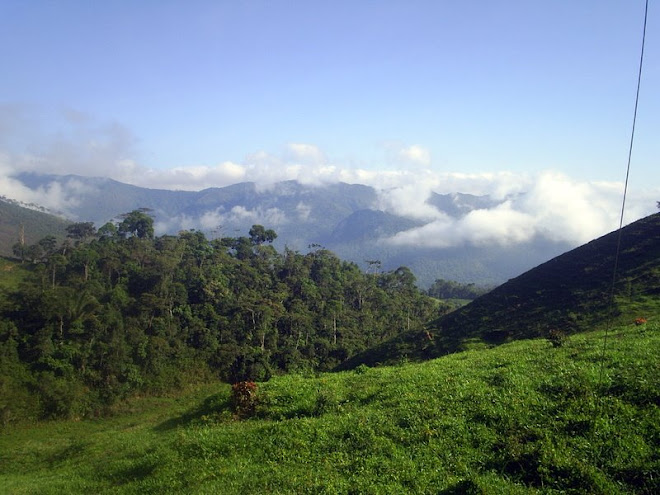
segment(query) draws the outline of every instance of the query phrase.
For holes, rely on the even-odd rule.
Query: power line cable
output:
[[[641,83],[646,35],[649,1],[645,0],[645,6],[640,56],[637,80],[637,84],[633,116],[626,171],[622,201],[618,231],[611,287],[609,297],[609,308],[607,321],[601,354],[601,360],[598,383],[598,389],[601,388],[604,370],[604,361],[608,338],[612,323],[615,306],[614,304],[615,290],[621,246],[623,225],[627,194],[631,166],[631,162],[635,133]]]

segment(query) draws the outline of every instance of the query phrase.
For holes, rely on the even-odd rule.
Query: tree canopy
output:
[[[96,231],[95,227],[93,222],[81,222],[77,223],[74,223],[66,227],[67,235],[71,238],[78,241],[84,241],[89,238],[95,235]]]
[[[5,401],[0,406],[5,417],[83,416],[97,413],[117,401],[136,393],[159,392],[192,381],[219,377],[224,380],[264,380],[273,374],[295,371],[330,370],[358,352],[408,329],[420,328],[434,313],[434,302],[415,287],[413,274],[405,267],[385,273],[363,273],[356,264],[343,261],[326,249],[317,249],[305,254],[286,249],[281,254],[270,245],[277,233],[260,225],[253,226],[246,237],[209,239],[200,231],[184,231],[175,236],[154,237],[153,220],[145,211],[135,210],[96,230],[87,224],[73,224],[67,232],[78,243],[59,246],[50,238],[15,250],[18,257],[30,262],[32,276],[18,289],[0,293],[0,351]]]
[[[118,226],[117,229],[119,233],[125,236],[134,236],[140,238],[153,238],[154,234],[153,218],[147,214],[145,210],[134,210],[122,216],[123,220]]]
[[[436,279],[432,286],[425,292],[430,296],[439,299],[465,299],[472,300],[490,291],[490,288],[478,286],[473,283],[469,283],[465,284],[457,282],[440,279]]]

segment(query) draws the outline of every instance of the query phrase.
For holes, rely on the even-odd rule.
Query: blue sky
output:
[[[455,177],[521,177],[519,184],[535,183],[533,176],[553,171],[580,183],[624,181],[634,101],[644,9],[643,0],[470,1],[150,1],[39,1],[5,0],[0,3],[0,59],[5,67],[0,82],[0,144],[6,169],[29,168],[40,171],[110,175],[128,182],[156,187],[199,188],[256,178],[299,178],[304,168],[310,176],[332,170],[335,178],[357,182],[373,180],[378,171],[430,174],[447,179],[445,186],[470,188]],[[660,10],[651,1],[631,187],[645,190],[644,202],[660,190]]]

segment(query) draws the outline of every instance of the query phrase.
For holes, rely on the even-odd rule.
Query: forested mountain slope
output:
[[[362,363],[371,364],[393,362],[404,357],[425,359],[457,351],[477,342],[498,344],[507,340],[545,336],[550,332],[567,334],[586,330],[603,325],[610,316],[616,321],[625,323],[638,318],[658,318],[660,314],[660,214],[654,214],[624,227],[621,232],[616,282],[612,298],[612,285],[619,232],[615,231],[555,258],[507,282],[462,308],[433,322],[422,332],[408,332],[363,353],[342,364],[340,368],[349,368]]]
[[[31,244],[48,235],[54,235],[62,240],[65,236],[65,228],[70,222],[62,218],[35,209],[27,208],[19,203],[0,197],[0,256],[12,256],[12,246],[20,241],[21,232],[24,237],[26,243]]]
[[[434,315],[434,301],[415,288],[415,278],[406,267],[381,273],[363,273],[356,264],[344,261],[322,247],[303,255],[288,249],[279,254],[271,244],[278,234],[259,225],[252,226],[248,236],[208,239],[199,231],[184,231],[175,236],[154,236],[153,218],[138,209],[123,216],[121,222],[104,224],[97,232],[90,223],[75,223],[67,229],[69,239],[59,244],[50,236],[25,251],[23,283],[0,290],[0,416],[4,422],[23,417],[85,416],[98,413],[117,401],[138,393],[158,393],[192,382],[218,377],[228,381],[266,380],[273,374],[294,371],[313,372],[330,369],[352,355],[408,329],[421,328]]]

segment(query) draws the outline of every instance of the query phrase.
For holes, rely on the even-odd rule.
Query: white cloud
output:
[[[287,145],[288,157],[291,161],[296,162],[313,165],[321,165],[326,163],[326,158],[319,148],[315,145],[302,143],[291,143]]]
[[[242,206],[236,206],[231,209],[227,219],[231,222],[235,221],[242,222],[248,221],[261,223],[274,226],[281,225],[288,222],[286,216],[279,208],[273,208],[263,209],[259,208],[252,210],[246,208]]]
[[[518,182],[528,188],[525,192],[516,184],[515,176],[506,176],[507,189],[514,192],[507,200],[489,209],[474,210],[462,218],[452,218],[442,214],[420,227],[401,232],[383,241],[398,245],[414,245],[430,247],[445,247],[467,245],[510,245],[530,241],[538,236],[576,246],[618,228],[621,198],[623,185],[612,183],[578,181],[555,171],[545,171],[537,175],[520,177]],[[653,197],[658,195],[659,189],[629,193],[629,221],[636,219],[653,212]],[[495,192],[500,190],[501,183],[494,182],[491,186]],[[483,182],[479,176],[477,183]]]
[[[222,213],[220,209],[213,209],[215,210],[210,210],[201,215],[199,220],[201,229],[204,230],[212,230],[217,228],[221,228],[223,219]]]
[[[118,167],[121,172],[121,164],[127,164],[136,153],[135,148],[137,140],[128,129],[119,124],[115,123],[93,126],[87,126],[85,121],[69,121],[73,124],[69,128],[53,136],[48,137],[34,144],[29,155],[23,155],[22,164],[24,170],[43,173],[62,174],[73,174],[91,176],[105,176],[116,175]]]
[[[416,182],[411,176],[402,176],[401,180],[397,186],[380,189],[379,194],[379,200],[377,208],[395,214],[411,218],[425,220],[431,220],[436,219],[441,216],[441,212],[427,202],[433,191],[433,182],[421,180]]]
[[[385,158],[387,165],[399,169],[409,169],[413,170],[430,167],[432,162],[430,150],[420,145],[416,144],[408,145],[399,141],[393,140],[382,142],[382,146],[385,152]]]
[[[73,219],[73,209],[79,204],[81,195],[93,193],[94,189],[78,180],[74,179],[69,179],[63,182],[53,182],[46,186],[35,189],[29,188],[13,177],[16,172],[12,165],[11,160],[7,155],[0,155],[0,195],[28,204],[32,204],[47,208],[55,213],[60,213]]]
[[[299,202],[296,207],[296,210],[298,214],[298,219],[302,221],[306,221],[308,220],[311,213],[311,206],[306,204],[302,202]]]
[[[179,167],[168,170],[142,170],[139,176],[134,178],[131,183],[144,187],[181,190],[199,190],[212,187],[222,187],[226,185],[244,181],[246,176],[246,168],[242,165],[227,161],[213,166],[201,166]]]
[[[341,182],[366,184],[377,190],[376,208],[425,222],[423,226],[400,233],[385,242],[440,247],[491,243],[507,245],[527,241],[539,236],[576,245],[617,228],[623,185],[619,183],[578,180],[551,170],[536,173],[520,174],[506,171],[481,173],[439,171],[432,169],[430,152],[421,146],[396,143],[386,144],[386,167],[375,169],[347,167],[331,161],[317,146],[307,143],[290,143],[279,153],[255,152],[239,163],[226,161],[214,165],[200,164],[164,170],[144,167],[137,161],[136,139],[129,130],[116,123],[100,123],[88,115],[70,109],[62,113],[60,130],[53,134],[43,132],[35,119],[19,106],[0,105],[0,195],[28,203],[33,203],[70,215],[85,187],[81,182],[73,179],[32,190],[14,178],[19,172],[31,172],[109,177],[126,183],[153,188],[192,190],[225,186],[244,181],[254,181],[261,191],[283,180],[296,180],[304,184],[315,185]],[[235,206],[231,211],[210,210],[196,218],[185,216],[169,219],[157,227],[166,230],[201,228],[207,230],[249,221],[274,227],[293,220],[276,208],[257,211]],[[459,192],[477,195],[488,195],[500,202],[497,207],[474,211],[460,219],[451,218],[427,203],[433,192],[442,194]],[[656,211],[655,203],[660,197],[660,188],[648,186],[629,190],[625,222],[631,221]],[[296,207],[296,221],[306,221],[310,215],[310,207],[303,202]]]
[[[547,171],[540,174],[529,191],[520,200],[516,206],[534,217],[537,232],[547,238],[558,241],[584,243],[599,235],[616,228],[618,215],[616,204],[621,201],[622,187],[616,195],[612,187],[576,181],[556,172]]]
[[[525,191],[529,189],[533,183],[533,178],[527,174],[516,174],[506,171],[498,172],[471,173],[453,172],[447,172],[436,175],[438,178],[435,192],[440,193],[447,193],[460,192],[465,194],[482,195],[489,195],[495,199],[502,200],[508,197]]]
[[[508,245],[523,242],[530,240],[534,233],[534,219],[527,213],[513,209],[509,200],[491,209],[480,209],[472,211],[459,221],[459,235],[475,245],[485,245],[493,243]]]
[[[272,229],[290,222],[283,210],[276,208],[259,208],[251,209],[238,205],[227,211],[222,208],[217,208],[207,211],[195,218],[188,215],[170,216],[166,219],[159,221],[155,227],[157,233],[169,232],[183,230],[200,229],[206,231],[220,232],[224,235],[234,236],[234,229],[247,223],[252,224],[262,224]]]
[[[175,217],[169,216],[161,216],[159,220],[155,223],[154,228],[156,234],[161,235],[170,232],[174,232],[187,230],[198,229],[201,227],[201,223],[200,219],[197,219],[188,215],[183,214]],[[211,226],[209,228],[205,230],[211,230]]]
[[[399,157],[402,161],[407,162],[411,164],[420,165],[426,167],[430,166],[431,162],[431,158],[430,151],[420,146],[416,145],[412,145],[412,146],[401,148],[398,153]]]
[[[411,245],[442,248],[467,244],[478,245],[496,244],[501,245],[508,245],[530,240],[534,234],[534,220],[530,215],[512,209],[511,202],[507,201],[491,209],[483,209],[473,210],[464,217],[459,219],[455,219],[443,214],[437,219],[417,228],[399,233],[387,241],[396,245]]]

